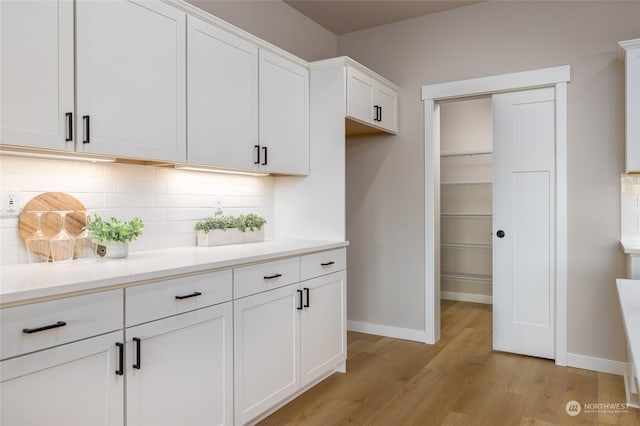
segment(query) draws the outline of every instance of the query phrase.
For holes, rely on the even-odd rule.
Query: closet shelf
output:
[[[441,213],[440,216],[443,217],[474,217],[491,218],[493,214],[489,213]]]
[[[440,157],[456,157],[465,156],[484,155],[488,155],[493,154],[492,149],[480,149],[478,150],[474,150],[452,151],[445,151],[441,152]]]
[[[484,274],[457,273],[442,273],[440,278],[456,279],[476,281],[484,282],[488,283],[492,283],[492,275]]]
[[[490,249],[492,248],[492,244],[482,243],[458,243],[446,242],[442,242],[439,246],[446,248],[473,248]]]
[[[477,181],[453,181],[441,182],[441,185],[491,185],[493,181],[489,180],[479,180]]]

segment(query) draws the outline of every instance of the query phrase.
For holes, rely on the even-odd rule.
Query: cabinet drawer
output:
[[[113,331],[123,327],[123,290],[119,289],[7,308],[0,310],[0,327],[1,335],[0,360],[15,356],[74,341]]]
[[[161,281],[132,287],[126,289],[126,296],[125,321],[127,327],[138,324],[225,302],[232,300],[232,270],[221,271]]]
[[[234,269],[234,299],[280,287],[300,281],[300,257],[295,257],[286,259],[253,265]]]
[[[321,252],[303,256],[301,258],[301,280],[305,280],[324,275],[346,269],[346,249],[344,248]]]

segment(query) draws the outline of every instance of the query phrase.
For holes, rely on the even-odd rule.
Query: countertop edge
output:
[[[258,243],[219,247],[183,247],[168,249],[137,252],[131,253],[129,259],[109,260],[99,260],[93,263],[74,264],[69,268],[70,264],[8,265],[12,268],[2,267],[2,281],[0,281],[0,308],[4,308],[82,294],[92,293],[142,284],[150,282],[202,273],[283,258],[297,256],[347,247],[349,243],[344,241],[274,240]],[[63,278],[58,278],[59,283],[39,286],[31,281],[41,277],[33,276],[20,276],[35,272],[51,272]],[[183,261],[173,265],[169,263],[159,264],[154,268],[146,257],[158,257],[160,262],[172,257],[172,253],[188,257],[192,251],[193,261]],[[6,290],[6,281],[24,280],[26,288]],[[111,273],[108,277],[98,271],[93,278],[91,270],[92,265]],[[245,247],[253,253],[246,255],[233,255]],[[108,270],[122,265],[123,272],[113,272]],[[135,266],[135,262],[142,262],[141,266]],[[207,250],[210,255],[208,261]]]

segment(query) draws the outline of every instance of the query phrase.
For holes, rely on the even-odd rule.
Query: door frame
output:
[[[425,343],[434,344],[440,339],[440,113],[438,101],[452,99],[545,87],[554,87],[556,112],[555,117],[556,132],[555,161],[556,170],[555,193],[555,324],[555,364],[563,366],[567,364],[567,84],[570,80],[570,65],[547,68],[422,86],[422,98],[424,105],[425,143]]]

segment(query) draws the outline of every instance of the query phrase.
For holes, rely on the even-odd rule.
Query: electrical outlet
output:
[[[19,196],[18,192],[14,190],[7,190],[2,192],[2,198],[3,202],[2,206],[1,215],[7,217],[18,216],[20,209],[19,200],[18,196]]]

